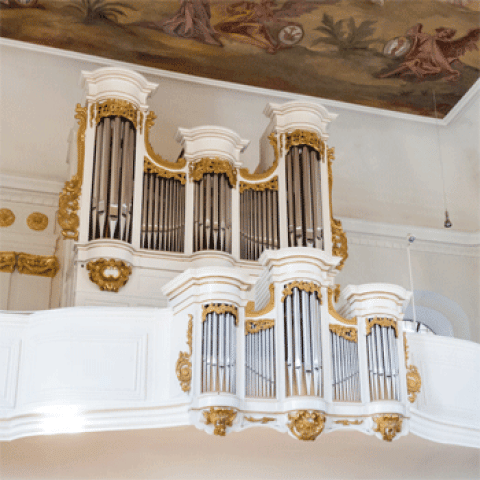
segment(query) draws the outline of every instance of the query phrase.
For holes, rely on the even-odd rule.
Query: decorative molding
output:
[[[237,307],[233,305],[223,304],[218,305],[210,304],[203,307],[202,318],[202,324],[206,319],[208,314],[211,313],[221,314],[230,313],[235,316],[235,325],[238,325],[238,312]]]
[[[151,127],[155,124],[154,120],[157,118],[154,112],[150,111],[147,116],[145,122],[145,136],[144,134],[145,147],[148,154],[154,161],[157,164],[161,167],[172,170],[180,170],[184,168],[186,164],[186,160],[184,158],[180,158],[175,162],[171,162],[165,159],[158,154],[155,153],[149,139]]]
[[[321,287],[313,282],[295,281],[286,285],[286,286],[282,292],[282,297],[281,302],[283,303],[287,297],[293,294],[293,290],[294,288],[311,293],[317,292],[318,298],[322,305]]]
[[[206,420],[206,425],[213,424],[214,426],[214,434],[220,436],[225,436],[227,427],[232,427],[234,421],[238,413],[234,410],[223,407],[211,407],[209,411],[204,411],[203,413]]]
[[[261,173],[250,173],[248,168],[241,168],[239,171],[240,176],[246,180],[256,181],[266,179],[274,173],[278,165],[279,157],[279,153],[277,141],[277,136],[273,131],[268,137],[269,140],[274,150],[274,161],[271,167],[268,168],[265,172]],[[242,190],[239,192],[242,193]],[[277,187],[278,190],[278,184]]]
[[[317,134],[317,133],[304,130],[297,129],[292,132],[285,135],[285,148],[287,152],[293,147],[306,145],[314,149],[319,153],[320,157],[324,157],[325,147],[325,143]]]
[[[154,164],[148,157],[144,157],[144,172],[149,173],[154,173],[160,177],[168,179],[171,178],[178,181],[184,186],[186,182],[186,177],[185,173],[181,172],[173,172],[162,168]]]
[[[268,189],[269,190],[278,191],[278,176],[276,176],[265,182],[261,183],[248,183],[243,181],[239,183],[240,193],[242,193],[246,190],[252,190],[260,192]]]
[[[218,157],[212,158],[206,157],[190,165],[189,175],[193,181],[198,181],[202,179],[204,175],[209,173],[220,174],[225,173],[232,188],[235,188],[237,180],[236,170],[227,160],[223,160]]]
[[[275,421],[276,419],[272,417],[264,417],[260,418],[248,417],[244,417],[245,420],[252,423],[256,423],[267,424],[267,423]]]
[[[94,121],[97,126],[102,118],[113,116],[122,117],[132,122],[136,130],[137,129],[138,123],[138,110],[136,106],[125,100],[114,98],[107,99],[100,103],[101,102],[92,103],[90,107],[90,125],[92,128]]]
[[[354,328],[350,327],[346,327],[334,324],[330,324],[329,327],[330,331],[335,334],[347,340],[352,342],[357,343],[358,339],[357,334],[357,330]]]
[[[102,258],[88,262],[86,267],[89,272],[89,277],[91,281],[99,286],[101,291],[116,292],[127,283],[132,272],[132,268],[123,261],[114,259],[107,260]],[[105,275],[105,270],[112,269],[117,271],[117,275]]]
[[[396,434],[401,432],[402,424],[402,419],[400,415],[396,414],[385,414],[374,418],[376,425],[373,431],[380,433],[385,441],[391,442],[395,438]]]
[[[54,278],[60,267],[57,257],[53,255],[49,256],[34,255],[23,253],[18,253],[17,266],[19,273]]]
[[[357,325],[357,319],[358,318],[354,317],[351,319],[346,318],[340,315],[336,310],[333,303],[334,290],[336,289],[332,288],[328,288],[328,310],[330,315],[339,322],[351,325]]]
[[[15,269],[16,263],[16,253],[14,252],[0,252],[0,272],[12,273]]]
[[[1,210],[0,208],[0,227],[8,227],[12,225],[15,221],[15,216],[11,209],[6,208],[2,208]]]
[[[274,299],[275,288],[273,283],[269,285],[270,298],[266,306],[260,310],[255,311],[255,301],[249,301],[245,308],[245,317],[258,317],[262,316],[271,312],[275,306]]]
[[[382,327],[390,327],[394,328],[395,332],[395,335],[398,339],[398,329],[397,322],[393,319],[387,318],[373,317],[375,318],[366,319],[366,336],[370,335],[372,327],[375,325],[378,325]]]
[[[189,348],[189,353],[185,352],[180,352],[179,357],[176,363],[176,374],[179,381],[184,392],[189,392],[191,388],[192,372],[192,364],[191,360],[192,354],[193,320],[193,316],[189,314],[189,318],[187,334],[187,344]]]
[[[27,222],[27,226],[31,229],[37,231],[42,231],[46,229],[48,225],[48,216],[42,213],[38,212],[33,212],[33,213],[29,215],[26,222]]]
[[[338,420],[333,422],[336,424],[340,424],[345,426],[352,425],[359,425],[363,424],[363,420],[357,420],[359,419],[354,420],[350,420],[344,419],[346,420]]]
[[[246,320],[245,325],[245,335],[257,333],[262,330],[266,330],[275,327],[275,319],[262,319],[260,320]]]
[[[288,415],[289,422],[288,427],[294,436],[300,440],[307,441],[313,441],[321,434],[325,426],[326,419],[324,413],[317,411],[300,410]]]
[[[404,335],[405,360],[405,364],[407,371],[406,375],[407,387],[407,392],[410,403],[414,403],[417,397],[417,394],[420,393],[422,384],[420,375],[416,366],[412,365],[408,365],[408,356],[409,358],[408,350],[408,346],[405,332]]]
[[[79,207],[79,199],[81,192],[81,188],[83,180],[83,175],[85,151],[85,134],[87,126],[87,119],[88,115],[87,108],[77,104],[75,117],[79,123],[79,127],[77,135],[77,173],[73,176],[71,180],[67,181],[63,190],[60,194],[59,203],[58,222],[62,228],[62,234],[65,239],[69,239],[78,240],[78,236],[79,218],[77,214]]]

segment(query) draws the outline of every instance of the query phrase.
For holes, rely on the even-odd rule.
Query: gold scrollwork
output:
[[[243,181],[239,183],[240,193],[242,193],[246,190],[252,190],[261,192],[262,191],[269,190],[278,191],[278,176],[276,176],[265,182],[261,183],[248,183]]]
[[[248,417],[244,417],[245,420],[252,423],[257,423],[266,424],[269,422],[275,421],[276,419],[272,417],[264,417],[260,418]]]
[[[300,290],[307,291],[305,292],[312,293],[317,292],[318,298],[322,304],[321,287],[313,282],[295,281],[288,284],[284,289],[282,293],[283,295],[281,300],[282,304],[288,296],[292,295],[294,287]]]
[[[176,363],[176,374],[179,381],[184,392],[189,392],[191,387],[192,373],[192,364],[191,360],[192,352],[192,344],[193,322],[193,316],[189,314],[189,318],[187,334],[187,344],[189,348],[189,353],[185,352],[180,352],[179,357]]]
[[[300,440],[309,441],[315,440],[322,432],[325,426],[326,419],[322,412],[316,411],[300,410],[288,416],[289,421],[288,426],[293,435]]]
[[[27,221],[27,226],[31,229],[37,231],[42,231],[46,229],[48,225],[48,216],[42,213],[38,212],[34,212],[28,216]]]
[[[397,323],[394,319],[384,318],[375,317],[370,319],[366,319],[366,335],[369,335],[371,332],[371,330],[374,325],[378,325],[382,327],[393,327],[395,331],[395,336],[398,337],[398,330]]]
[[[203,413],[206,420],[206,425],[213,424],[214,426],[214,434],[220,436],[225,436],[227,427],[231,427],[238,413],[235,410],[223,407],[211,407],[209,411],[204,411]]]
[[[62,234],[65,239],[69,239],[78,240],[78,235],[79,219],[77,212],[79,208],[79,204],[78,200],[80,195],[83,178],[84,161],[85,151],[85,133],[87,126],[87,108],[77,104],[75,117],[79,123],[79,127],[77,135],[77,172],[70,180],[66,181],[65,186],[59,196],[59,205],[58,220],[59,224],[62,228]]]
[[[274,173],[278,165],[279,155],[278,147],[277,142],[277,136],[273,131],[268,137],[269,140],[274,150],[274,161],[271,167],[268,168],[265,172],[261,173],[250,173],[247,168],[243,168],[239,170],[240,176],[244,179],[253,181],[266,179]]]
[[[227,177],[232,188],[235,188],[237,180],[236,170],[227,160],[223,160],[218,157],[212,158],[206,157],[195,163],[190,165],[190,176],[193,181],[198,181],[202,179],[203,175],[210,173],[219,174],[226,174]]]
[[[93,260],[87,263],[87,269],[89,272],[89,277],[91,281],[99,286],[102,291],[116,292],[128,282],[130,274],[132,273],[132,268],[123,261],[114,259],[107,260],[103,258],[101,258],[94,261]],[[108,271],[116,271],[116,274],[107,274]]]
[[[202,318],[203,323],[206,319],[208,314],[211,313],[221,314],[230,313],[235,316],[235,325],[238,325],[238,311],[236,306],[232,305],[225,304],[215,305],[211,304],[203,307]]]
[[[0,272],[4,272],[11,273],[15,270],[16,262],[16,253],[14,252],[0,252]]]
[[[55,255],[47,256],[34,255],[23,253],[18,253],[17,266],[19,273],[54,278],[60,267],[58,260]]]
[[[269,285],[269,290],[270,296],[269,301],[265,307],[260,310],[255,311],[255,301],[249,301],[245,308],[245,317],[259,317],[271,312],[274,307],[274,296],[275,288],[273,283]]]
[[[338,325],[334,324],[330,324],[329,327],[330,331],[331,331],[337,335],[342,337],[347,340],[352,342],[357,343],[358,338],[357,337],[357,331],[355,328],[349,327],[345,327]]]
[[[165,159],[160,155],[154,152],[153,148],[150,143],[149,136],[151,127],[155,124],[154,120],[157,118],[154,112],[150,111],[147,116],[145,122],[145,135],[144,139],[145,143],[145,147],[148,154],[155,162],[157,164],[164,168],[172,170],[180,170],[184,168],[186,164],[186,160],[184,158],[180,158],[175,162],[171,162]]]
[[[380,433],[385,441],[391,442],[395,438],[396,434],[401,432],[402,424],[402,419],[400,415],[396,414],[385,414],[374,418],[376,425],[374,431]]]
[[[346,419],[342,420],[338,420],[333,423],[337,424],[341,424],[345,426],[352,425],[358,425],[363,424],[363,420],[357,420],[359,419],[353,420],[349,420]]]
[[[335,303],[337,303],[339,299],[340,295],[341,288],[340,284],[336,284],[334,289],[333,292],[333,299]]]
[[[274,327],[275,323],[274,319],[263,319],[255,321],[256,320],[249,320],[247,319],[245,323],[245,335],[250,334],[257,333],[262,330],[266,330]]]
[[[351,325],[356,325],[357,323],[357,319],[358,318],[354,317],[352,319],[348,319],[340,315],[335,309],[333,302],[334,290],[333,288],[329,288],[328,291],[328,310],[331,316],[339,322]]]
[[[15,219],[15,216],[11,209],[6,208],[2,208],[1,210],[0,208],[0,227],[6,227],[10,226],[14,223]]]
[[[323,140],[314,132],[313,132],[298,129],[286,135],[285,140],[285,147],[287,152],[291,147],[302,145],[307,145],[314,149],[318,152],[320,156],[323,156],[325,151],[325,144]]]
[[[410,402],[414,403],[417,397],[417,394],[420,393],[422,384],[421,381],[421,377],[416,366],[412,365],[408,365],[408,347],[406,338],[406,334],[404,333],[405,360],[405,362],[407,371],[406,376],[408,397]]]
[[[120,116],[132,122],[136,130],[138,123],[138,110],[136,106],[125,100],[113,98],[112,99],[108,99],[101,103],[99,102],[91,104],[90,117],[90,125],[93,126],[94,120],[97,125],[102,118],[112,116]]]
[[[166,170],[156,165],[152,162],[146,157],[144,157],[144,172],[149,173],[154,173],[159,176],[163,178],[172,178],[179,181],[184,186],[186,182],[186,178],[185,173],[181,172],[174,172]]]

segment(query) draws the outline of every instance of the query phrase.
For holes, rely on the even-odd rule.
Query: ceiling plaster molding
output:
[[[300,100],[319,103],[324,106],[346,112],[357,112],[428,124],[435,124],[438,120],[434,118],[382,109],[304,95],[285,92],[206,78],[159,69],[110,59],[101,57],[23,42],[4,38],[0,38],[0,46],[4,46],[16,48],[93,63],[105,67],[120,67],[132,69],[138,72],[160,78],[165,78],[234,91],[238,91],[256,95],[289,101]],[[479,89],[477,81],[467,94],[467,100],[459,102],[446,117],[437,122],[441,126],[447,126],[452,119],[456,117],[471,100]]]
[[[480,78],[474,84],[455,106],[452,109],[439,123],[440,125],[445,126],[449,125],[452,122],[460,115],[460,113],[468,107],[480,92]]]
[[[448,231],[444,229],[435,229],[423,227],[404,225],[395,225],[341,217],[342,224],[347,235],[349,244],[369,246],[383,248],[407,249],[407,234],[415,234],[416,240],[411,247],[412,251],[418,251],[450,255],[480,257],[480,232],[468,232]]]

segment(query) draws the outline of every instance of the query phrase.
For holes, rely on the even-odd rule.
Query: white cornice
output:
[[[347,112],[358,112],[420,123],[433,124],[437,123],[442,126],[447,126],[471,101],[480,90],[480,81],[476,82],[445,118],[438,121],[434,118],[382,109],[332,100],[257,87],[206,78],[149,67],[71,51],[4,38],[0,38],[0,46],[6,46],[16,48],[93,63],[103,66],[108,66],[129,68],[139,72],[160,78],[167,78],[185,82],[211,86],[228,90],[245,92],[250,94],[285,100],[307,101],[320,104],[327,107]]]

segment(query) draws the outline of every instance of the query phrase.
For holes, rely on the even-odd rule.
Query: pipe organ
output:
[[[190,353],[180,352],[175,370],[179,381],[175,395],[188,404],[190,423],[211,433],[221,434],[251,427],[256,414],[268,419],[259,425],[287,432],[297,438],[313,440],[320,432],[351,427],[388,440],[408,433],[408,390],[403,338],[403,306],[410,294],[396,285],[378,284],[344,287],[342,309],[337,311],[335,278],[347,258],[346,238],[339,220],[333,218],[331,201],[334,149],[328,146],[327,125],[337,117],[318,104],[302,102],[268,105],[264,112],[270,121],[263,138],[262,170],[252,173],[242,167],[241,154],[250,143],[228,128],[213,126],[179,129],[176,136],[182,152],[176,161],[169,161],[154,152],[148,138],[156,115],[148,109],[147,97],[158,87],[134,72],[111,68],[83,73],[88,104],[76,107],[79,122],[77,170],[61,194],[59,219],[68,243],[64,260],[64,306],[121,304],[133,307],[163,307],[169,322],[167,348],[174,348],[187,332]]]

